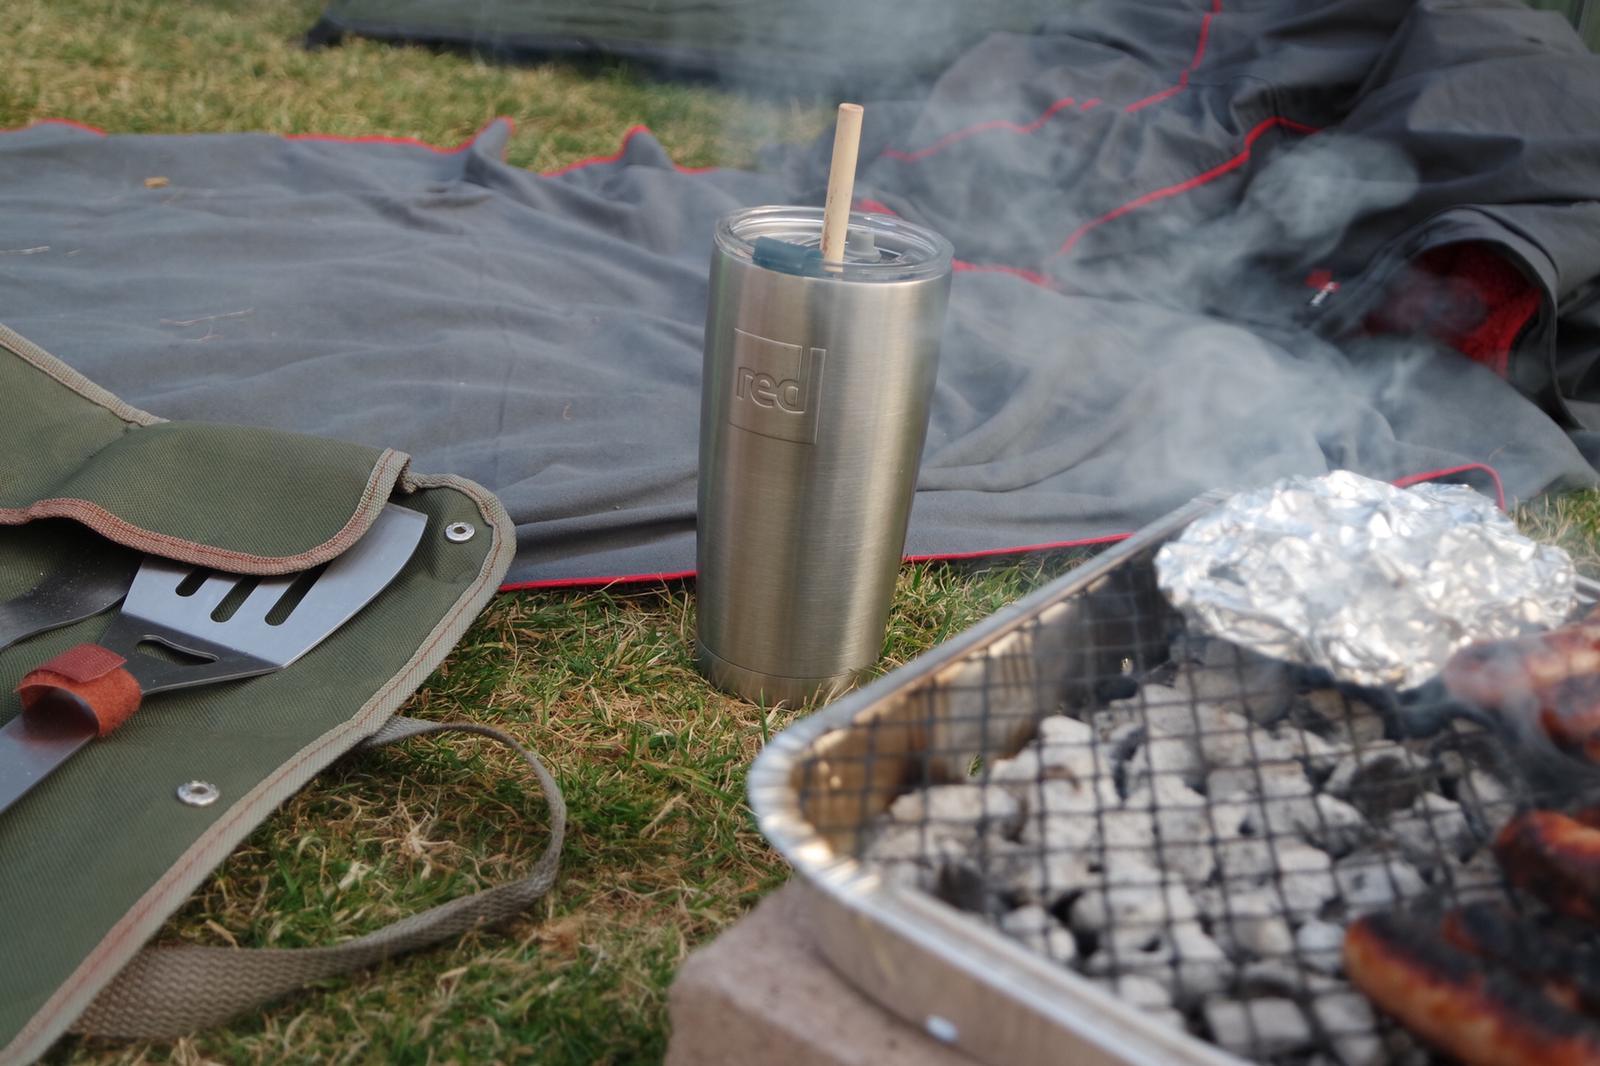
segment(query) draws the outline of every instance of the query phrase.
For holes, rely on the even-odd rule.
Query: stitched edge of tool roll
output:
[[[0,324],[0,436],[0,525],[16,525],[50,517],[74,520],[118,544],[180,562],[242,574],[277,575],[308,569],[335,558],[364,534],[396,488],[409,491],[408,457],[400,452],[262,428],[163,420],[126,404],[33,343]]]

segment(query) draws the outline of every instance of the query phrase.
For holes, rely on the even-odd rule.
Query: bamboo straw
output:
[[[833,152],[824,210],[821,246],[822,257],[825,262],[838,262],[844,259],[864,108],[855,103],[841,103],[838,108]]]

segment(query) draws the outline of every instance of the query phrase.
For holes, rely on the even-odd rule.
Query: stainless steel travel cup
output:
[[[880,656],[927,426],[949,287],[952,249],[938,233],[885,216],[852,214],[844,262],[820,260],[821,208],[765,207],[738,211],[718,223],[711,267],[700,428],[697,545],[698,663],[716,686],[767,704],[833,695],[854,683]]]

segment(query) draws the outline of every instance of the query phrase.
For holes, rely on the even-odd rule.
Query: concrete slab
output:
[[[803,928],[804,886],[793,883],[763,900],[750,914],[684,961],[670,991],[669,1006],[672,1031],[665,1063],[670,1066],[980,1066],[977,1061],[926,1036],[923,1032],[881,1010],[837,975],[813,949]]]

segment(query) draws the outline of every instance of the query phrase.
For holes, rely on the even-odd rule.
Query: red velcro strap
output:
[[[25,712],[45,713],[50,705],[49,695],[63,693],[74,697],[88,709],[95,719],[99,735],[104,736],[118,728],[139,707],[142,692],[136,680],[124,667],[126,659],[96,644],[82,644],[71,648],[31,671],[22,678],[17,688]]]

